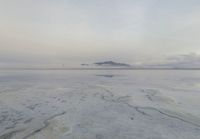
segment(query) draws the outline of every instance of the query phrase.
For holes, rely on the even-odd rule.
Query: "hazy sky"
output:
[[[0,0],[0,65],[18,65],[63,64],[71,65],[81,63],[87,63],[106,60],[114,60],[122,62],[134,63],[158,61],[162,60],[169,56],[174,55],[186,54],[193,53],[200,54],[200,0]]]

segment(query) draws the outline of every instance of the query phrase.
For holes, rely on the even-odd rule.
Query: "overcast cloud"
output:
[[[113,60],[132,64],[139,63],[157,63],[165,61],[169,62],[167,58],[176,55],[178,56],[175,63],[190,59],[188,63],[192,63],[199,60],[200,48],[200,0],[0,0],[0,66],[12,66],[21,65],[25,66],[36,65],[74,65],[82,63],[90,63],[98,61]],[[187,56],[178,57],[184,54]]]

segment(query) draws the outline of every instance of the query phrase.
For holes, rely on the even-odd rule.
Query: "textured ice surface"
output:
[[[0,71],[0,139],[200,139],[200,71],[121,71],[80,71]]]

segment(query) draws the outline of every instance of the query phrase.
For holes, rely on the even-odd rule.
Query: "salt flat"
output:
[[[84,71],[80,70],[72,71],[68,70],[64,71],[54,70],[56,71],[48,70],[44,71],[36,70],[28,71],[24,70],[12,71],[2,71],[0,73],[0,139],[200,139],[200,71],[188,71],[164,70],[160,71],[156,70],[121,71],[113,70]]]

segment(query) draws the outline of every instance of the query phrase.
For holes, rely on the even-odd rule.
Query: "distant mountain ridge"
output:
[[[102,62],[98,62],[94,63],[95,65],[102,66],[108,66],[121,67],[131,67],[131,65],[125,63],[121,63],[110,61],[106,61]]]

